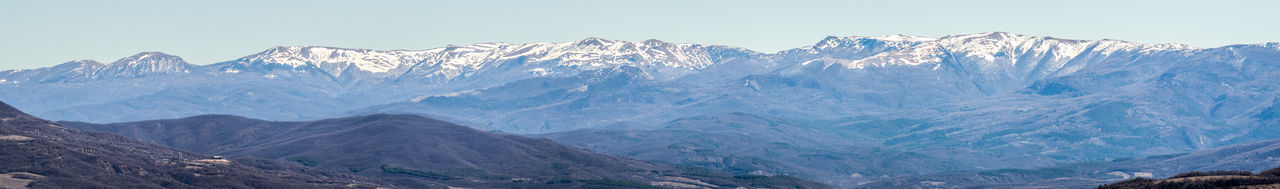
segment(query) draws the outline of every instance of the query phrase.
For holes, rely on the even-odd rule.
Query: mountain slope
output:
[[[0,102],[0,155],[0,173],[6,184],[18,182],[8,186],[42,188],[196,188],[246,188],[253,187],[282,188],[305,187],[311,188],[372,187],[377,185],[358,184],[367,180],[322,172],[301,172],[307,170],[267,161],[218,159],[140,142],[112,134],[76,130],[31,116]],[[276,167],[268,170],[248,166]]]
[[[520,44],[488,43],[421,50],[376,50],[323,47],[277,47],[232,61],[202,66],[193,66],[159,53],[145,53],[119,60],[88,79],[42,85],[77,74],[59,69],[19,70],[0,72],[0,87],[27,94],[66,91],[67,96],[57,98],[78,106],[46,107],[30,105],[32,111],[56,119],[88,121],[126,121],[175,117],[123,117],[98,114],[115,106],[146,106],[137,102],[187,101],[206,110],[187,112],[149,108],[105,111],[142,115],[190,115],[241,112],[234,106],[252,106],[261,109],[280,107],[321,110],[297,112],[291,115],[274,113],[259,117],[276,120],[298,120],[337,116],[343,112],[376,105],[408,101],[415,97],[447,94],[488,88],[526,79],[572,77],[588,71],[632,66],[667,84],[683,85],[668,88],[690,90],[710,90],[700,96],[738,96],[774,90],[789,90],[793,87],[771,88],[754,83],[750,78],[773,78],[805,81],[821,88],[807,89],[801,95],[820,95],[831,104],[868,104],[874,106],[853,108],[821,107],[823,111],[799,112],[805,116],[831,118],[886,109],[923,108],[939,104],[976,99],[1022,89],[1041,79],[1071,75],[1090,67],[1133,64],[1135,59],[1167,60],[1185,58],[1185,54],[1203,50],[1174,45],[1150,45],[1111,40],[1085,41],[991,32],[986,33],[950,36],[937,39],[897,35],[878,37],[830,37],[812,46],[768,54],[732,47],[671,43],[654,40],[633,42],[593,38],[573,42]],[[237,95],[276,93],[278,89],[251,85],[265,80],[308,87],[281,92],[284,97],[272,95],[263,103],[229,100],[226,93]],[[168,95],[164,90],[193,90],[210,85],[249,85],[216,90],[213,95]],[[88,93],[76,91],[103,91],[97,85],[123,84],[137,81],[133,87],[157,86],[153,89]],[[42,96],[0,93],[16,105],[41,104]],[[327,102],[322,108],[298,107],[307,102],[292,101],[289,96],[320,99]],[[753,101],[784,97],[766,93],[761,99],[745,99]],[[33,78],[29,75],[71,75]],[[745,83],[752,91],[736,90]],[[798,103],[785,100],[776,103]]]
[[[1256,174],[1249,171],[1233,170],[1218,170],[1206,172],[1192,172],[1182,173],[1170,178],[1155,180],[1157,179],[1138,178],[1110,184],[1102,185],[1097,188],[1102,189],[1145,188],[1273,188],[1280,187],[1280,168],[1273,168]]]
[[[193,65],[184,61],[179,57],[158,52],[142,52],[116,61],[107,65],[91,60],[80,60],[64,63],[53,67],[28,70],[16,70],[0,71],[0,84],[41,83],[74,83],[103,80],[114,80],[190,73],[197,70],[199,66]]]
[[[303,122],[272,122],[233,116],[212,115],[170,120],[144,121],[102,125],[82,123],[65,123],[78,128],[107,131],[155,143],[205,154],[225,155],[229,157],[251,157],[297,161],[305,165],[387,179],[409,186],[415,186],[419,182],[442,182],[455,186],[482,187],[536,187],[566,185],[559,187],[619,181],[658,185],[667,184],[714,187],[759,186],[777,188],[807,188],[824,187],[819,184],[783,177],[753,177],[715,176],[723,173],[695,171],[594,153],[561,145],[549,140],[494,134],[419,116],[377,114],[373,115]],[[771,180],[775,183],[754,183],[753,179]]]
[[[1117,182],[1138,177],[1151,178],[1160,178],[1171,177],[1184,172],[1222,170],[1243,170],[1259,172],[1271,167],[1280,167],[1280,159],[1274,158],[1280,155],[1280,139],[1232,145],[1209,149],[1199,150],[1190,153],[1155,156],[1136,159],[1127,158],[1110,161],[1076,163],[1037,169],[1010,169],[974,172],[964,172],[929,174],[897,178],[861,186],[865,188],[904,187],[938,187],[930,183],[942,183],[948,188],[997,187],[1027,187],[1031,186],[1069,188],[1092,188],[1103,184]]]
[[[158,52],[144,52],[136,55],[124,58],[100,68],[95,75],[99,78],[133,78],[154,75],[174,74],[191,73],[196,66],[188,63],[184,61],[179,57]]]
[[[365,49],[350,49],[310,46],[291,46],[287,47],[275,47],[262,52],[213,66],[215,71],[228,73],[251,72],[284,76],[299,75],[291,72],[305,72],[310,71],[340,81],[350,81],[364,79],[385,79],[399,76],[427,57],[439,50],[421,50],[417,51],[403,50],[380,51]]]
[[[830,127],[807,122],[785,120],[773,117],[739,113],[711,116],[699,116],[679,119],[665,124],[662,128],[642,130],[589,129],[539,135],[559,142],[600,152],[647,160],[655,160],[720,169],[742,173],[791,175],[815,180],[841,187],[850,187],[887,178],[920,174],[977,169],[964,162],[910,152],[905,152],[879,148],[874,138],[865,136],[874,132],[866,130],[877,130],[897,124],[910,125],[910,121],[890,121],[847,127]]]

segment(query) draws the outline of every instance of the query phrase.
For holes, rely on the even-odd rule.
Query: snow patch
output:
[[[946,182],[930,181],[921,181],[921,184],[935,186],[942,186],[946,184]]]
[[[583,85],[576,88],[569,90],[568,92],[572,93],[573,92],[585,92],[589,89],[588,86],[589,85]]]
[[[1113,171],[1106,174],[1111,175],[1122,177],[1121,179],[1129,179],[1134,177],[1124,172],[1117,171]]]
[[[353,66],[357,69],[373,73],[385,73],[403,67],[407,68],[425,59],[439,50],[394,50],[384,51],[365,49],[349,49],[312,46],[289,46],[287,47],[276,47],[257,54],[248,56],[238,60],[240,64],[279,64],[295,68],[310,65],[334,74],[341,74],[347,68]]]
[[[869,38],[873,39],[888,41],[933,41],[938,39],[916,36],[910,36],[899,34],[895,34],[893,35],[889,35],[878,37],[871,37]]]
[[[534,68],[527,71],[531,74],[535,76],[545,76],[550,74],[546,69],[542,68]]]

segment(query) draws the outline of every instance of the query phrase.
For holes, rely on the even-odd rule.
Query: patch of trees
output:
[[[1161,180],[1144,178],[1136,178],[1110,184],[1102,185],[1097,188],[1102,189],[1141,188],[1231,188],[1249,186],[1280,184],[1280,167],[1263,171],[1257,174],[1248,171],[1240,170],[1231,170],[1202,172],[1198,171],[1182,173],[1166,179]]]
[[[1217,170],[1213,171],[1206,172],[1196,171],[1177,174],[1169,179],[1178,178],[1194,177],[1211,176],[1250,176],[1255,175],[1251,172],[1246,170]]]

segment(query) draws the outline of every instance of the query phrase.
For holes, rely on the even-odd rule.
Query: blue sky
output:
[[[1148,43],[1181,43],[1199,47],[1280,41],[1280,1],[909,1],[678,1],[656,0],[634,1],[593,0],[583,1],[159,1],[90,1],[0,0],[0,66],[0,70],[45,67],[72,60],[92,59],[107,63],[143,51],[160,51],[180,56],[193,64],[209,64],[230,60],[276,46],[309,45],[377,49],[422,49],[485,42],[520,43],[574,41],[589,37],[629,40],[658,39],[671,42],[737,46],[768,53],[812,44],[826,36],[873,36],[900,34],[930,37],[996,31],[1074,39],[1117,39]]]

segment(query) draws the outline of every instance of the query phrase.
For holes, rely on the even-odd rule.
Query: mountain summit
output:
[[[186,62],[179,57],[159,52],[145,52],[124,58],[103,67],[95,75],[100,78],[131,78],[155,75],[182,73],[190,73],[195,66]]]

